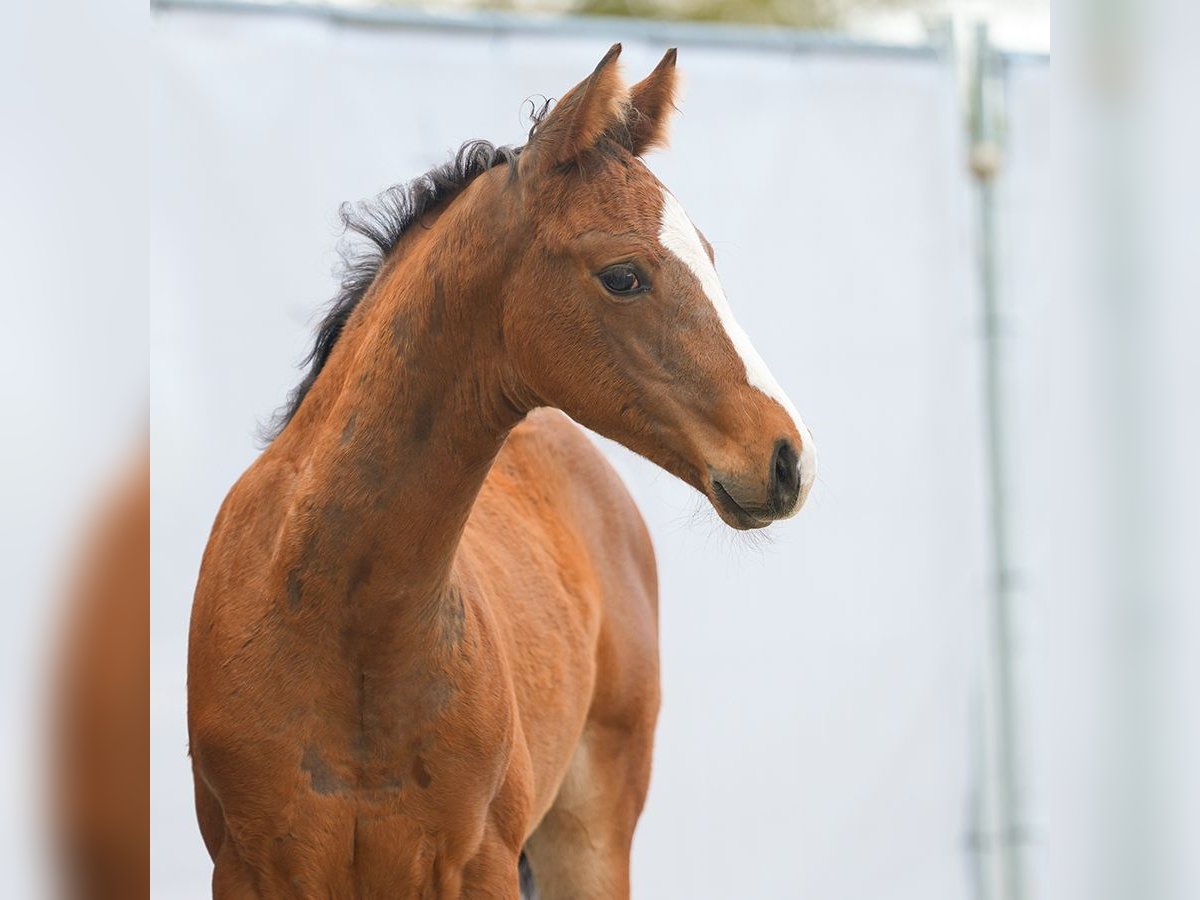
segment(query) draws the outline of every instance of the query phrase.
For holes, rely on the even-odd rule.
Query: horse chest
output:
[[[192,751],[230,815],[243,806],[247,820],[278,819],[282,810],[331,805],[405,815],[433,828],[477,815],[490,802],[506,772],[515,740],[516,710],[500,663],[486,641],[474,640],[469,646],[431,651],[405,647],[386,654],[352,655],[313,646],[302,659],[303,679],[290,670],[265,678],[250,675],[274,670],[258,662],[245,671],[234,665],[223,670],[209,694],[223,700],[200,711]],[[277,659],[278,655],[263,647],[265,655]]]
[[[242,790],[222,797],[227,822],[243,856],[257,861],[255,868],[288,885],[326,884],[334,871],[358,884],[347,896],[360,896],[376,878],[380,889],[407,886],[398,896],[453,897],[457,873],[479,852],[488,823],[497,812],[502,786],[510,780],[513,755],[511,711],[497,711],[495,701],[466,686],[432,703],[415,703],[410,695],[406,710],[390,707],[386,728],[379,708],[357,728],[351,716],[305,717],[298,730],[282,736],[258,760],[252,785],[243,779]],[[250,767],[243,761],[236,767],[245,775]]]

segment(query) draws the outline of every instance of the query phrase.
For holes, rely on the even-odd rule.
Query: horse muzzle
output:
[[[790,438],[781,438],[775,442],[770,459],[764,471],[741,475],[710,468],[706,494],[721,517],[727,524],[740,530],[750,530],[764,527],[775,521],[791,517],[800,509],[807,497],[815,476],[810,460],[804,457]]]

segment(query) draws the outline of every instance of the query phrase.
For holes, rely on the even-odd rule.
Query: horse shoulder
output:
[[[531,825],[542,822],[556,804],[569,811],[579,798],[631,791],[628,807],[641,809],[660,697],[656,564],[648,529],[623,482],[588,435],[563,414],[549,409],[532,412],[512,433],[497,463],[494,481],[482,497],[493,535],[512,536],[502,542],[527,559],[548,559],[556,569],[539,573],[540,583],[556,585],[557,590],[534,593],[516,590],[497,601],[506,609],[505,620],[520,626],[510,637],[510,653],[520,723],[534,776]],[[597,763],[594,756],[620,746],[621,762]]]

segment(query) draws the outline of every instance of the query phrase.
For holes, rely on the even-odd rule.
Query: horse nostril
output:
[[[776,443],[772,465],[771,501],[777,511],[784,512],[790,510],[798,498],[800,486],[799,459],[797,452],[789,440],[782,439]]]

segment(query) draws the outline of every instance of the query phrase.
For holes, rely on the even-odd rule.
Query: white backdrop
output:
[[[660,560],[664,697],[651,795],[635,843],[635,896],[643,898],[793,898],[932,900],[970,896],[967,837],[986,576],[974,221],[953,63],[935,56],[688,46],[678,60],[687,85],[670,150],[649,160],[716,247],[725,286],[741,321],[815,433],[822,471],[809,506],[758,549],[733,538],[684,486],[618,447],[605,444],[649,522]],[[295,383],[317,310],[332,292],[337,205],[422,173],[469,137],[521,143],[525,97],[560,94],[588,72],[612,40],[625,39],[623,62],[630,79],[648,71],[666,47],[622,36],[352,27],[299,17],[175,12],[154,19],[152,223],[153,504],[152,743],[153,896],[206,897],[210,867],[194,822],[184,720],[186,623],[199,559],[221,497],[255,455],[254,430]]]

